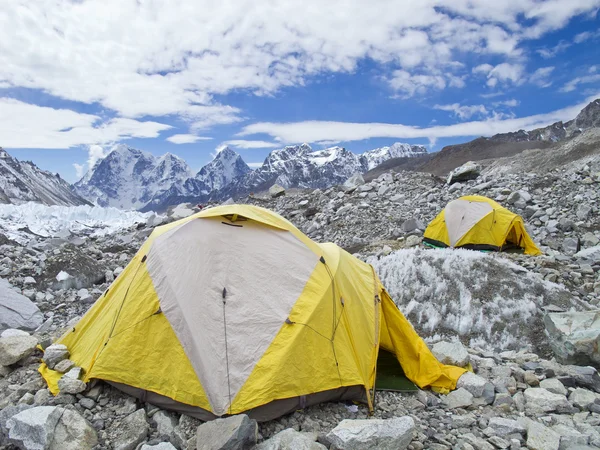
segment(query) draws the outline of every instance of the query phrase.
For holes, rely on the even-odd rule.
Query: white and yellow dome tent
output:
[[[464,196],[450,202],[427,227],[424,233],[423,239],[425,243],[437,247],[464,248],[478,250],[501,251],[509,248],[521,248],[527,255],[539,255],[541,252],[529,235],[525,227],[522,217],[503,207],[495,201],[483,196],[473,195]]]
[[[72,360],[83,369],[83,381],[102,379],[133,395],[162,407],[186,413],[207,420],[220,416],[245,412],[259,420],[269,420],[307,405],[330,400],[361,400],[373,408],[378,353],[380,347],[395,354],[406,376],[419,386],[453,390],[464,369],[440,364],[390,298],[371,267],[333,244],[316,244],[285,219],[266,209],[245,205],[229,205],[209,209],[173,223],[156,228],[126,268],[83,318],[57,342],[68,346]],[[54,395],[58,392],[58,380],[62,375],[42,364],[40,370]]]

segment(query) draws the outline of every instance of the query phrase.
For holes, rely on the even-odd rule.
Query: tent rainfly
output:
[[[542,253],[531,238],[526,230],[522,217],[508,210],[489,198],[482,196],[473,195],[461,197],[448,203],[446,207],[427,227],[424,234],[424,242],[436,247],[468,248],[478,250],[485,250],[500,251],[511,248],[522,248],[527,255],[538,255]]]
[[[420,387],[428,386],[445,390],[454,389],[463,369],[439,363],[391,299],[372,268],[332,243],[316,244],[285,219],[266,209],[245,205],[228,205],[208,209],[173,223],[157,227],[117,279],[75,326],[67,331],[58,342],[67,346],[73,361],[83,369],[83,381],[101,379],[130,394],[158,406],[206,419],[245,412],[258,420],[269,420],[311,404],[332,400],[362,400],[373,411],[377,361],[380,347],[394,354],[406,376]],[[39,369],[54,394],[58,393],[59,373],[42,364]]]

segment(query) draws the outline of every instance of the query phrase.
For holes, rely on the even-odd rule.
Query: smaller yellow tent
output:
[[[487,197],[474,195],[461,197],[448,203],[446,207],[428,226],[424,234],[424,242],[437,247],[459,247],[480,250],[488,250],[499,251],[513,247],[522,248],[527,255],[538,255],[542,253],[526,231],[522,217],[510,211]]]

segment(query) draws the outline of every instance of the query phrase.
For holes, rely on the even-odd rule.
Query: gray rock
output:
[[[55,365],[68,358],[69,356],[69,352],[66,346],[62,344],[54,344],[49,346],[45,349],[43,358],[42,359],[50,369],[54,369]]]
[[[8,435],[9,441],[21,449],[28,450],[45,450],[49,449],[52,442],[57,425],[63,412],[62,408],[47,406],[41,406],[28,409],[12,416],[7,422]]]
[[[55,430],[54,435],[49,450],[91,450],[98,442],[97,433],[85,419],[74,410],[64,409]]]
[[[564,364],[589,365],[600,366],[600,311],[589,311],[583,312],[550,313],[544,316],[544,322],[551,347],[558,361]]]
[[[407,416],[388,419],[356,420],[346,419],[339,423],[326,437],[328,441],[332,443],[331,449],[356,450],[364,450],[376,448],[382,450],[402,450],[407,448],[413,438],[413,434],[415,430],[415,425],[414,420],[410,417]]]
[[[4,435],[8,435],[7,421],[13,416],[25,410],[33,408],[32,406],[27,404],[18,404],[16,405],[11,405],[7,406],[0,411],[0,435]],[[0,437],[0,442],[2,441],[1,436]]]
[[[78,394],[86,390],[86,383],[78,379],[68,377],[66,373],[64,376],[59,379],[58,384],[59,391],[63,394]]]
[[[589,218],[592,211],[592,207],[590,205],[586,204],[582,204],[576,209],[576,214],[579,219],[583,221],[587,220]]]
[[[461,408],[465,408],[473,404],[473,396],[470,392],[463,388],[460,388],[451,392],[447,395],[442,400],[446,407],[450,409]]]
[[[285,188],[277,184],[273,184],[269,189],[269,194],[272,198],[276,198],[285,195]]]
[[[26,297],[14,291],[6,280],[0,278],[0,332],[9,329],[17,329],[33,331],[43,324],[44,317],[42,313],[34,303]]]
[[[578,251],[579,247],[579,243],[578,239],[569,237],[563,240],[562,248],[564,252],[568,255],[575,255]]]
[[[68,359],[66,359],[59,362],[59,363],[55,365],[54,370],[61,373],[65,373],[69,371],[74,367],[75,367],[75,363]]]
[[[506,201],[510,204],[519,206],[522,205],[521,207],[524,208],[525,204],[531,200],[531,196],[528,192],[521,190],[513,192],[508,196],[508,197]]]
[[[169,442],[162,442],[160,443],[155,445],[151,445],[147,444],[142,445],[141,450],[177,450],[175,446],[174,446]]]
[[[478,177],[481,171],[481,166],[473,161],[470,161],[453,170],[448,176],[447,181],[447,185],[450,185],[456,182],[462,182],[474,179]]]
[[[573,390],[569,396],[569,401],[575,406],[579,408],[584,411],[588,409],[590,405],[594,403],[598,398],[600,401],[600,397],[596,394],[586,389],[581,388],[577,388]]]
[[[565,395],[555,394],[542,388],[529,388],[524,391],[524,395],[526,403],[526,410],[532,413],[547,412],[570,410],[570,405]]]
[[[253,450],[327,450],[327,447],[320,443],[316,442],[317,437],[317,433],[308,433],[295,431],[294,429],[289,428],[278,433],[266,441],[256,446]]]
[[[356,173],[350,177],[344,182],[343,187],[347,192],[351,191],[355,189],[359,186],[365,184],[365,181],[361,173]]]
[[[499,417],[492,417],[488,423],[488,427],[492,428],[498,436],[504,437],[510,435],[514,434],[518,434],[525,435],[526,431],[526,427],[519,423],[518,421]]]
[[[545,389],[553,393],[562,395],[566,396],[568,392],[564,385],[556,378],[550,378],[540,381],[540,387]]]
[[[529,421],[527,428],[527,447],[531,450],[559,450],[560,446],[560,435],[551,429],[535,421]]]
[[[145,440],[149,429],[146,419],[146,415],[144,409],[138,409],[138,410],[130,414],[120,421],[116,426],[115,432],[116,436],[113,444],[115,450],[134,450],[139,444]]]
[[[433,345],[432,352],[437,359],[442,363],[462,367],[466,366],[470,360],[468,352],[461,342],[457,341],[452,342],[440,341]]]
[[[594,263],[596,262],[600,262],[600,245],[581,250],[574,255],[576,258]]]
[[[411,218],[411,219],[406,220],[401,226],[402,231],[406,233],[410,233],[418,230],[423,231],[425,230],[426,226],[421,220],[415,218]]]
[[[152,420],[156,423],[159,436],[170,436],[173,434],[174,430],[177,425],[178,421],[174,414],[166,412],[161,410],[157,412],[152,416]]]
[[[252,448],[256,444],[258,436],[258,429],[257,422],[246,415],[242,414],[224,418],[217,419],[203,424],[198,427],[196,435],[196,440],[197,450],[246,450]]]
[[[38,343],[37,339],[32,336],[19,335],[17,336],[12,336],[0,338],[0,365],[5,366],[11,365],[28,356],[33,353]]]
[[[591,232],[587,232],[583,235],[582,240],[584,247],[592,247],[597,245],[600,243],[600,239],[594,235],[595,234]]]
[[[570,450],[575,448],[578,446],[586,446],[589,442],[589,436],[581,433],[572,427],[561,424],[558,424],[551,427],[553,431],[554,431],[560,435],[560,443],[559,450]]]
[[[483,395],[484,389],[487,382],[485,379],[471,372],[466,371],[458,380],[457,383],[457,388],[463,388],[470,392],[474,397],[482,397]]]

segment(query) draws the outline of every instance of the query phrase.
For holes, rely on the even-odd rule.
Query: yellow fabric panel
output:
[[[460,247],[469,244],[486,244],[501,247],[503,242],[503,230],[500,224],[496,223],[498,216],[495,210],[485,215],[481,220],[480,220],[456,242],[455,247]]]
[[[330,276],[322,263],[317,266],[289,316],[293,324],[284,324],[270,346],[254,368],[250,376],[234,400],[232,406],[232,413],[239,413],[280,398],[290,398],[345,386],[363,385],[368,389],[368,377],[372,369],[368,363],[375,348],[360,353],[358,349],[364,348],[364,342],[373,342],[374,328],[373,313],[355,323],[358,314],[365,313],[361,302],[370,303],[373,297],[373,289],[368,292],[368,299],[351,295],[353,287],[338,277],[340,260],[339,248],[325,245],[323,251],[327,265],[334,274],[337,303],[335,321],[333,313],[333,288]],[[339,320],[334,340],[335,357],[330,339],[337,320]],[[339,299],[339,293],[347,293],[348,297],[343,297],[345,304],[343,308]],[[373,279],[361,280],[373,286]],[[353,283],[357,284],[362,281],[354,279]],[[357,292],[365,292],[363,287]],[[359,269],[356,275],[361,277]]]
[[[392,301],[384,289],[381,294],[382,310],[382,316],[386,319],[382,320],[381,340],[380,345],[385,349],[394,353],[401,365],[407,377],[421,388],[429,387],[447,390],[455,389],[458,379],[466,370],[458,367],[441,364],[431,352],[425,343],[418,335],[412,326]]]
[[[70,359],[84,369],[83,381],[88,381],[95,378],[122,383],[168,396],[180,402],[209,409],[208,400],[193,369],[167,319],[159,310],[159,302],[145,265],[141,260],[144,254],[140,251],[102,297],[97,301],[72,330],[68,331],[56,342],[66,345],[71,354]],[[57,382],[61,375],[42,364],[40,371],[54,394],[58,392]]]
[[[429,224],[426,229],[424,233],[424,238],[431,239],[436,241],[441,242],[449,246],[450,242],[445,222],[445,210],[442,210]]]

